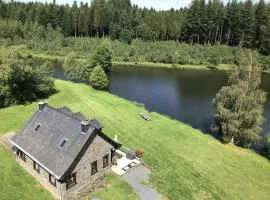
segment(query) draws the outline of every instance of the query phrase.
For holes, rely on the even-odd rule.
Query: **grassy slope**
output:
[[[19,199],[32,200],[41,199],[45,200],[46,199],[51,199],[53,198],[50,193],[45,190],[34,178],[27,174],[23,169],[19,167],[15,160],[15,158],[12,153],[5,149],[0,145],[0,180],[1,178],[0,185],[0,200]]]
[[[49,104],[58,107],[66,105],[76,112],[80,111],[89,117],[95,117],[100,120],[105,126],[104,131],[111,136],[117,134],[120,141],[126,146],[133,148],[143,148],[146,152],[145,161],[153,170],[150,181],[153,186],[166,197],[173,199],[270,199],[270,163],[265,159],[248,150],[238,148],[234,146],[221,144],[210,136],[201,134],[201,132],[190,127],[184,124],[160,115],[156,113],[151,113],[152,122],[145,122],[137,115],[143,109],[128,101],[105,92],[96,91],[87,86],[82,84],[78,84],[57,80],[56,83],[59,93],[48,99]],[[27,106],[15,106],[0,110],[0,132],[13,131],[19,130],[37,106],[35,103]]]
[[[92,198],[97,198],[103,200],[139,200],[139,198],[134,192],[131,187],[118,176],[115,174],[111,172],[106,175],[106,179],[105,179],[107,183],[106,188],[102,188],[90,194],[90,196],[86,199],[92,200]]]
[[[38,199],[47,200],[52,200],[53,198],[51,194],[47,191],[31,176],[20,167],[18,166],[12,153],[5,149],[0,144],[0,156],[1,160],[0,165],[0,175],[1,179],[0,186],[0,200],[12,200],[16,199],[27,200],[34,200]],[[91,199],[91,197],[98,197],[104,200],[116,199],[121,200],[134,200],[138,199],[137,195],[132,191],[132,188],[116,175],[109,173],[105,180],[108,186],[100,189],[96,192],[92,193],[88,199]]]

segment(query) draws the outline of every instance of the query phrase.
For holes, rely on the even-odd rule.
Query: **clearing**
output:
[[[142,111],[142,107],[116,96],[101,91],[97,91],[84,84],[77,84],[56,79],[55,83],[59,92],[51,97],[47,100],[49,104],[55,107],[68,106],[75,112],[81,112],[85,115],[92,118],[95,117],[105,125],[104,132],[112,137],[117,134],[119,139],[124,145],[134,149],[140,148],[145,150],[145,162],[151,169],[149,184],[166,198],[178,200],[181,199],[251,199],[270,200],[270,162],[266,159],[249,150],[239,148],[232,145],[224,145],[210,136],[202,133],[185,124],[156,113],[150,113],[151,122],[146,122],[137,114]],[[0,166],[1,168],[0,175],[5,178],[0,183],[0,194],[6,193],[12,199],[19,197],[23,199],[38,197],[40,199],[49,198],[47,193],[35,183],[34,179],[28,176],[17,165],[13,156],[0,146],[0,153],[1,159]],[[17,131],[21,128],[37,107],[37,102],[27,105],[14,106],[0,110],[0,132]],[[99,191],[100,195],[115,197],[119,196],[123,199],[129,195],[135,195],[130,192],[114,185],[116,181],[113,179],[110,188]]]

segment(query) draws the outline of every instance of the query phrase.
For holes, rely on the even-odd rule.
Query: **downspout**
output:
[[[60,200],[63,200],[62,193],[62,185],[59,180],[60,188]]]

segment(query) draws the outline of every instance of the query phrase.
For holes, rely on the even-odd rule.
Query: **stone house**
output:
[[[66,107],[55,109],[45,103],[39,103],[38,109],[29,120],[19,134],[15,136],[11,139],[18,163],[28,171],[32,175],[47,189],[58,199],[70,199],[79,195],[80,191],[84,190],[88,187],[91,187],[104,177],[105,172],[109,170],[112,164],[112,156],[115,150],[121,146],[121,145],[107,136],[102,131],[102,125],[95,119],[87,121],[81,113],[74,113]]]

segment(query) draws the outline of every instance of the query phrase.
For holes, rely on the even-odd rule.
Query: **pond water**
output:
[[[132,101],[143,103],[148,110],[153,111],[170,116],[171,117],[189,124],[195,128],[201,129],[204,132],[211,133],[210,125],[212,124],[214,109],[212,101],[218,91],[222,86],[227,84],[228,77],[225,72],[217,71],[181,70],[176,70],[141,68],[117,67],[110,76],[110,83],[109,92],[117,95]],[[264,116],[267,121],[263,124],[264,134],[270,132],[270,74],[263,74],[262,79],[262,89],[267,92],[268,92],[267,101],[265,105]]]
[[[109,92],[132,101],[135,101],[144,104],[147,109],[151,111],[155,111],[191,125],[193,127],[201,130],[206,133],[214,134],[211,130],[210,126],[212,125],[213,115],[215,110],[212,103],[214,97],[221,87],[227,84],[228,77],[225,72],[219,71],[193,70],[178,70],[164,69],[142,68],[116,67],[114,71],[110,75],[110,81]],[[263,74],[261,87],[264,91],[268,92],[267,97],[267,101],[264,108],[264,116],[266,120],[263,126],[263,134],[270,133],[270,74]],[[64,75],[61,69],[59,68],[55,70],[54,75],[56,78],[65,79]],[[77,80],[76,82],[85,82],[83,81]]]

